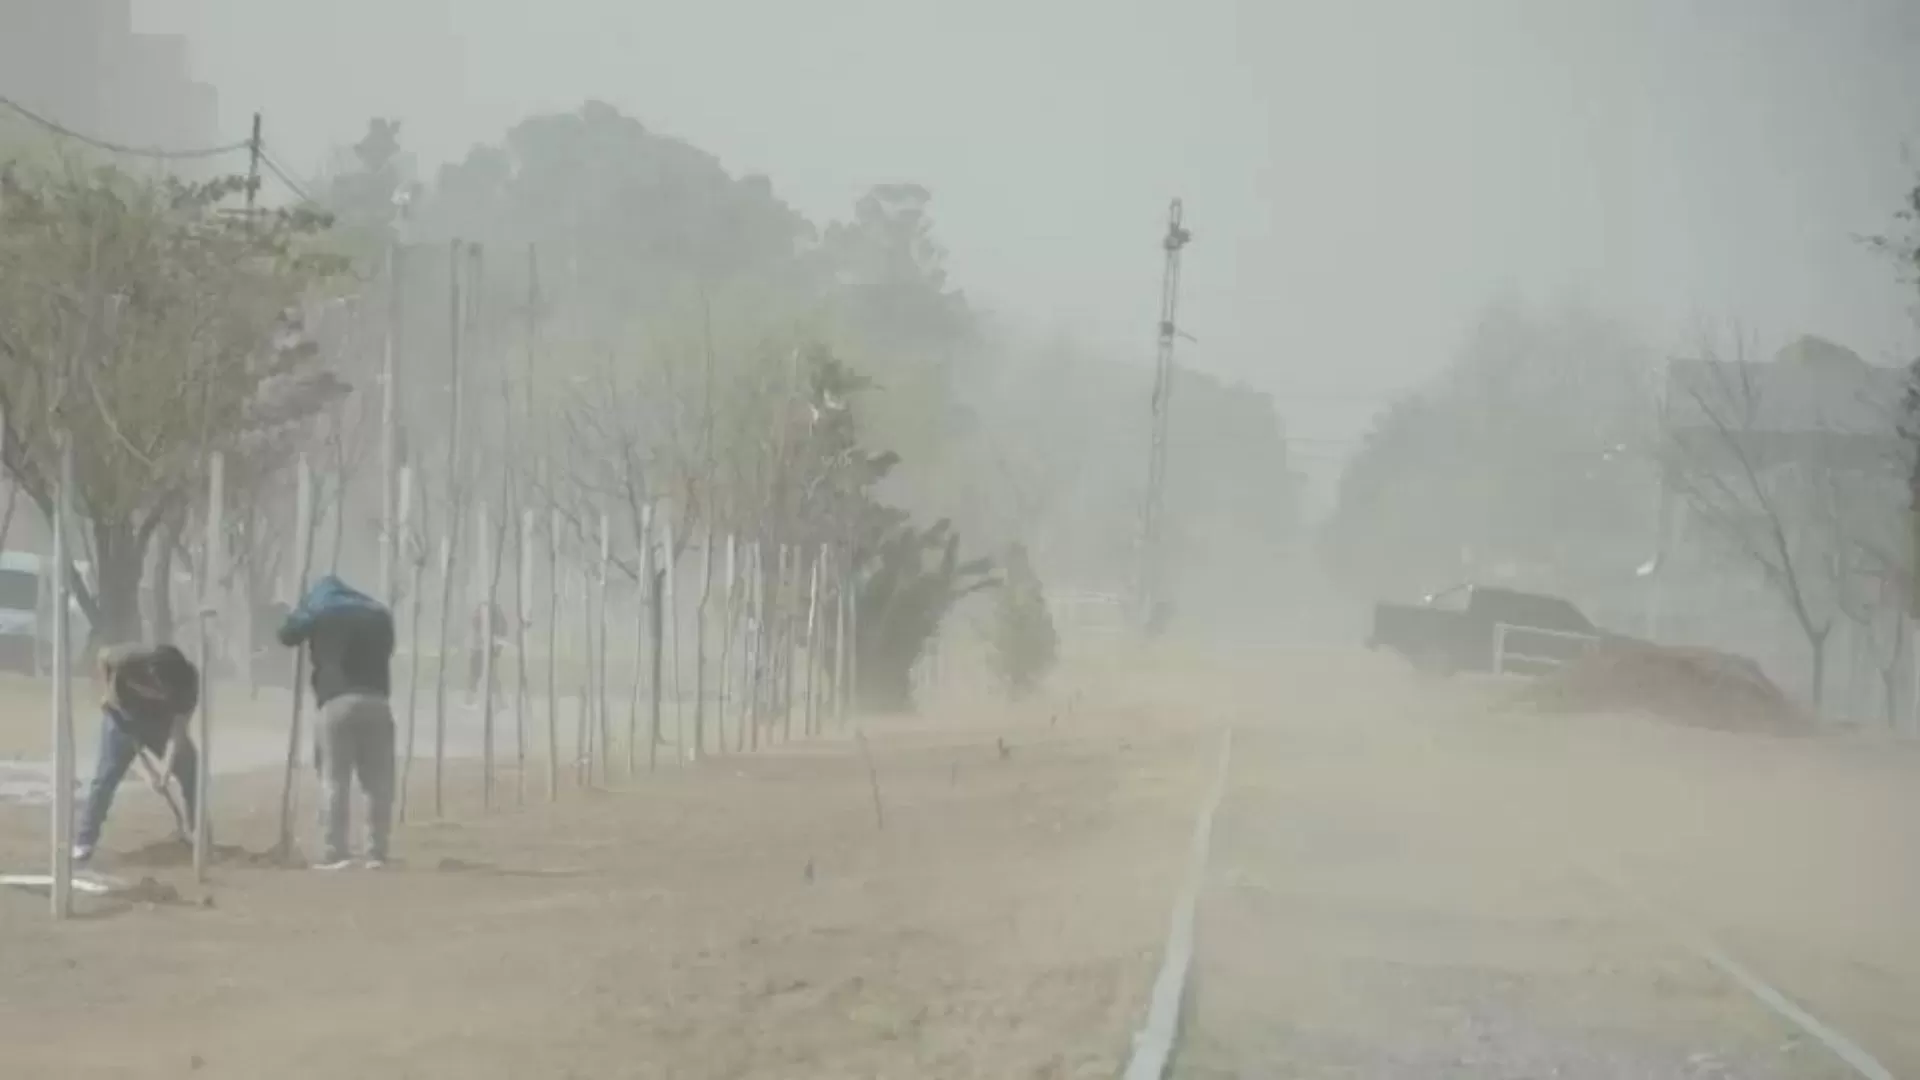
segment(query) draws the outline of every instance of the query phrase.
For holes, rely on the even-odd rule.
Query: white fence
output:
[[[1493,639],[1493,674],[1500,675],[1538,672],[1540,668],[1556,668],[1597,648],[1602,638],[1593,634],[1550,630],[1504,623],[1495,623]],[[1556,645],[1571,645],[1573,648],[1555,648]]]

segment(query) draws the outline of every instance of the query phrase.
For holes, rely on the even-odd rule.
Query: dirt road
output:
[[[1200,913],[1194,1005],[1181,1077],[1838,1077],[1856,1074],[1686,946],[1661,920],[1677,920],[1869,1050],[1896,1076],[1920,1075],[1920,914],[1920,761],[1910,749],[1714,734],[1623,718],[1552,718],[1491,712],[1471,688],[1422,684],[1395,670],[1339,661],[1289,663],[1284,676],[1264,675],[1270,707],[1237,708],[1235,755]]]

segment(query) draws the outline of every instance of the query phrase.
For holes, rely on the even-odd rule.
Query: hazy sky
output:
[[[1913,0],[1322,0],[700,0],[133,0],[142,28],[189,32],[202,77],[220,87],[226,128],[243,133],[247,112],[264,110],[268,142],[288,165],[310,171],[375,115],[397,116],[427,168],[534,111],[564,109],[595,96],[716,153],[733,170],[767,172],[782,195],[817,219],[843,211],[870,182],[911,179],[929,185],[958,279],[985,303],[1040,328],[1062,327],[1139,360],[1151,356],[1163,214],[1170,195],[1183,195],[1195,240],[1188,252],[1185,320],[1194,363],[1280,391],[1289,428],[1307,438],[1351,436],[1380,390],[1406,384],[1441,364],[1478,307],[1500,292],[1589,300],[1641,318],[1659,343],[1679,347],[1697,319],[1737,320],[1762,336],[1817,331],[1886,361],[1920,352],[1907,296],[1853,236],[1882,229],[1920,169],[1920,3]]]

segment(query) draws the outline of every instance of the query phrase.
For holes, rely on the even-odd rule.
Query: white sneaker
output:
[[[337,871],[349,868],[353,865],[352,860],[342,858],[322,863],[314,864],[311,869],[319,871]]]
[[[75,844],[71,851],[71,861],[76,864],[85,864],[89,862],[94,852],[93,847],[87,845]]]
[[[375,871],[384,869],[387,865],[387,860],[383,858],[370,858],[365,859],[363,865],[365,869]]]

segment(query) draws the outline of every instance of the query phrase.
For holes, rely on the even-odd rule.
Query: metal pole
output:
[[[637,536],[636,608],[634,622],[635,641],[634,666],[630,691],[629,720],[626,744],[627,774],[630,778],[636,773],[638,725],[642,689],[646,667],[646,654],[651,610],[652,571],[651,534],[652,506],[648,504],[641,507]]]
[[[193,825],[193,861],[196,881],[205,882],[210,857],[210,814],[211,776],[213,771],[212,722],[215,694],[213,630],[219,607],[224,541],[224,456],[217,451],[209,456],[209,487],[203,576],[199,613],[199,650],[202,676],[198,720],[198,766],[195,771],[197,792]]]
[[[53,688],[51,721],[53,746],[51,845],[52,881],[50,890],[52,915],[57,921],[71,914],[73,795],[75,767],[72,722],[69,600],[69,503],[74,474],[72,436],[63,430],[59,435],[58,483],[55,491],[52,548],[52,652]]]
[[[413,470],[409,466],[402,469],[400,477],[400,519],[408,533],[408,630],[409,634],[405,747],[398,796],[397,819],[405,823],[412,765],[416,754],[417,716],[420,664],[420,635],[419,620],[426,565],[425,539],[416,531],[413,507]]]
[[[280,811],[278,849],[283,858],[290,858],[293,852],[292,821],[295,803],[296,779],[301,741],[301,723],[306,683],[306,647],[294,649],[289,732]],[[304,452],[299,456],[296,466],[296,556],[293,574],[295,605],[302,600],[307,589],[312,557],[314,502],[311,466]]]
[[[649,660],[650,724],[648,766],[650,772],[657,769],[662,723],[662,658],[664,649],[663,576],[659,560],[655,555],[653,524],[656,519],[650,514],[642,519],[647,522],[643,562],[645,573],[646,602],[650,627],[648,642]]]
[[[693,754],[696,759],[705,754],[706,746],[705,727],[707,614],[712,587],[714,541],[712,521],[704,522],[701,546],[700,575],[700,586],[695,616],[695,676]]]
[[[1143,631],[1150,628],[1163,597],[1163,526],[1169,429],[1169,404],[1176,371],[1174,360],[1175,342],[1179,333],[1176,320],[1182,250],[1192,236],[1182,225],[1182,201],[1174,198],[1170,207],[1167,231],[1162,243],[1164,254],[1163,285],[1152,406],[1152,424],[1147,486],[1143,515],[1138,591],[1139,617]]]
[[[397,355],[401,318],[400,251],[396,241],[386,248],[386,271],[389,289],[389,303],[383,345],[382,370],[382,537],[379,564],[381,598],[391,610],[397,602],[396,588],[399,529],[403,516],[396,507],[397,433],[398,422]]]
[[[454,591],[454,541],[462,524],[463,488],[463,464],[461,457],[462,400],[461,353],[465,322],[461,280],[463,243],[456,239],[449,244],[449,319],[450,341],[449,434],[448,457],[449,513],[443,544],[443,571],[436,695],[434,786],[434,815],[439,818],[444,812],[444,762],[446,727],[446,682],[451,640],[449,624]]]

